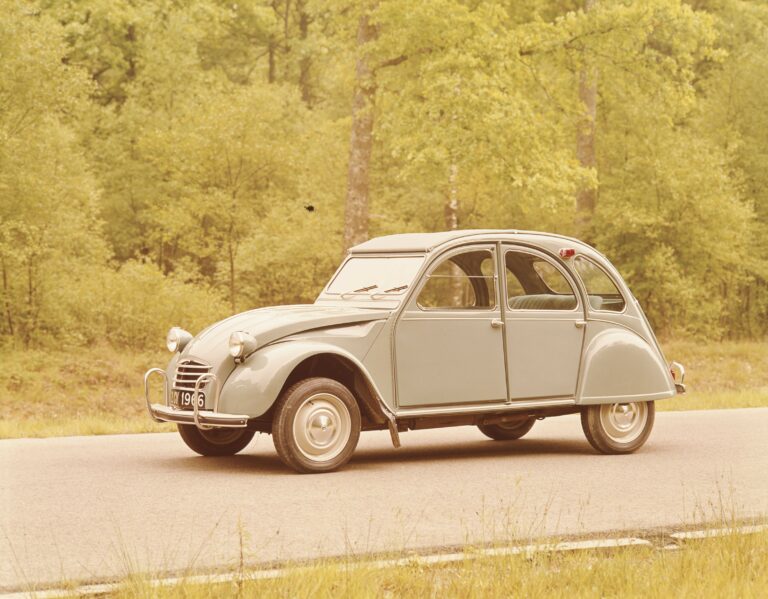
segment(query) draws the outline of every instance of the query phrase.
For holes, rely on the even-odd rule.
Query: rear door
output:
[[[568,398],[575,396],[585,327],[584,309],[574,280],[562,266],[546,254],[530,248],[504,244],[502,248],[502,262],[505,272],[503,290],[508,382],[510,400],[545,398]]]

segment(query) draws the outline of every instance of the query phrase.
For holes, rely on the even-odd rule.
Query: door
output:
[[[398,403],[400,407],[429,406],[505,402],[507,396],[501,309],[499,300],[496,251],[493,245],[486,244],[461,248],[441,255],[429,269],[401,315],[395,330],[395,356]]]
[[[560,265],[544,254],[531,249],[502,245],[505,273],[505,334],[507,346],[507,366],[510,400],[573,397],[576,391],[585,326],[584,310],[573,279]]]

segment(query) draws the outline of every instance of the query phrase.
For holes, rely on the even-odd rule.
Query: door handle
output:
[[[583,320],[578,320],[574,322],[575,327],[578,328],[582,328],[586,326],[587,322]]]
[[[504,324],[502,320],[497,319],[493,319],[492,321],[491,319],[491,326],[494,328],[502,328]]]

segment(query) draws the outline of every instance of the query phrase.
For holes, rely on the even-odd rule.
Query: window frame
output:
[[[583,254],[577,254],[573,259],[573,271],[578,278],[582,285],[586,294],[588,311],[593,312],[597,312],[609,314],[625,314],[627,310],[629,303],[626,296],[614,277],[602,266],[598,262]],[[595,309],[589,301],[590,292],[576,265],[577,260],[583,260],[590,263],[602,272],[614,286],[619,295],[622,299],[623,303],[622,311],[601,309]]]
[[[583,314],[582,302],[578,287],[579,279],[577,280],[569,271],[542,252],[527,247],[507,245],[502,247],[503,251],[502,262],[504,269],[504,293],[506,300],[504,304],[506,313],[510,314],[540,312],[560,314],[571,314],[580,312]],[[576,299],[576,304],[572,309],[566,310],[561,309],[531,308],[514,308],[510,307],[509,302],[507,278],[507,269],[506,255],[510,252],[514,252],[527,254],[544,261],[555,267],[560,273],[571,288],[573,297]],[[552,295],[563,296],[553,291],[533,266],[531,267],[547,289],[553,292]]]
[[[467,314],[471,314],[501,312],[497,251],[495,244],[484,244],[475,246],[461,246],[440,254],[430,263],[421,278],[418,287],[414,289],[413,299],[410,303],[420,312],[449,312],[453,313],[460,312]],[[490,307],[424,307],[419,302],[419,297],[428,283],[432,273],[446,261],[461,254],[481,251],[489,253],[493,267],[493,276],[468,275],[464,272],[464,277],[490,279],[494,282],[493,297],[494,305]]]

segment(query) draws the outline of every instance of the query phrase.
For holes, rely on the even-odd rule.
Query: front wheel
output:
[[[177,424],[179,434],[188,447],[200,455],[221,457],[234,455],[246,447],[254,437],[255,432],[239,428],[217,428],[201,430],[194,425]]]
[[[280,459],[288,466],[301,473],[316,473],[332,471],[344,465],[350,458],[358,442],[361,428],[361,414],[354,396],[344,385],[332,379],[320,377],[314,377],[298,382],[283,393],[277,402],[272,427],[273,441]]]
[[[655,415],[655,405],[653,401],[647,402],[631,402],[595,405],[584,407],[581,413],[581,421],[583,430],[590,444],[598,451],[605,454],[624,454],[633,452],[640,448],[646,441],[652,429]]]

